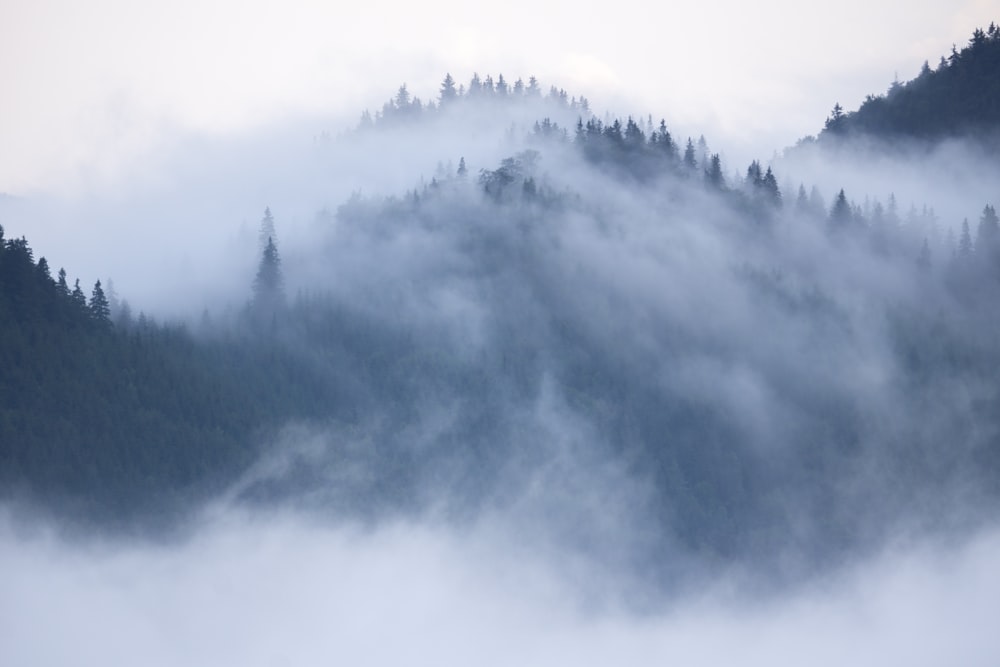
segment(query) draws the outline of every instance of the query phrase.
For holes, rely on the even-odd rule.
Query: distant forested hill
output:
[[[942,57],[935,69],[925,62],[921,72],[916,78],[905,83],[894,82],[885,95],[869,95],[857,111],[845,112],[838,102],[820,134],[820,140],[853,135],[865,135],[886,139],[905,137],[933,140],[968,134],[975,134],[995,141],[1000,133],[1000,29],[992,23],[987,30],[976,29],[967,45],[959,51],[954,46],[949,57]]]

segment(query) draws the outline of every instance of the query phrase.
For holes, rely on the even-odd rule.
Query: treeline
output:
[[[976,29],[966,46],[959,51],[954,46],[949,57],[942,57],[935,69],[925,62],[919,76],[905,83],[894,82],[885,94],[868,96],[857,111],[846,113],[838,102],[827,120],[820,138],[832,138],[860,134],[886,138],[905,136],[926,139],[936,139],[974,133],[981,140],[997,141],[997,134],[1000,130],[1000,28],[991,23],[988,29]]]
[[[409,121],[414,121],[429,115],[468,105],[485,104],[512,104],[520,102],[545,101],[555,108],[572,110],[584,114],[590,114],[589,100],[582,96],[571,96],[563,89],[552,86],[545,93],[536,77],[532,76],[526,82],[519,78],[510,84],[501,73],[495,81],[490,74],[482,78],[476,72],[467,85],[457,83],[451,74],[447,74],[441,84],[438,99],[425,101],[411,94],[405,83],[401,85],[394,96],[383,104],[382,108],[373,114],[368,109],[363,112],[358,126],[359,130]]]
[[[254,337],[235,335],[198,340],[182,326],[161,325],[142,314],[135,320],[120,306],[116,322],[99,282],[87,301],[78,284],[69,290],[62,270],[54,280],[43,257],[36,262],[25,239],[4,240],[0,231],[0,493],[6,500],[29,499],[70,514],[126,525],[134,519],[167,514],[227,483],[256,457],[256,436],[290,418],[329,415],[334,391],[307,361]]]

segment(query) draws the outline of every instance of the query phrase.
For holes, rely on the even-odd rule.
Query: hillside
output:
[[[921,523],[944,531],[991,514],[1000,502],[1000,349],[994,337],[1000,230],[993,206],[966,202],[979,216],[953,255],[934,231],[933,211],[900,215],[895,198],[858,205],[841,189],[828,208],[816,191],[780,192],[781,175],[755,161],[733,178],[705,140],[676,141],[663,121],[582,117],[586,105],[556,89],[536,108],[526,88],[488,94],[477,76],[474,95],[444,84],[441,105],[416,104],[404,91],[338,146],[383,146],[388,131],[395,157],[473,143],[463,128],[494,128],[506,155],[491,163],[465,160],[400,194],[354,195],[333,210],[320,210],[302,238],[273,243],[276,223],[268,208],[261,223],[260,263],[231,313],[209,312],[198,326],[162,325],[124,315],[95,286],[90,303],[61,276],[54,280],[23,239],[5,241],[0,256],[0,393],[0,477],[5,495],[53,513],[119,527],[166,516],[179,522],[209,499],[222,497],[250,507],[292,505],[330,516],[378,520],[430,512],[461,523],[502,513],[533,527],[540,522],[582,553],[648,572],[650,580],[671,585],[682,579],[678,564],[691,557],[706,567],[735,562],[790,577],[878,547],[898,527]],[[577,115],[572,129],[546,115],[511,130],[509,110]],[[982,500],[977,511],[953,512],[969,493]]]
[[[935,69],[925,62],[920,74],[914,79],[904,83],[894,82],[885,94],[868,96],[856,111],[846,112],[837,104],[819,136],[820,140],[863,135],[886,140],[901,138],[936,140],[961,136],[974,136],[979,140],[996,141],[1000,128],[1000,29],[992,23],[987,30],[976,29],[966,46],[959,50],[954,47],[948,58],[942,57]]]

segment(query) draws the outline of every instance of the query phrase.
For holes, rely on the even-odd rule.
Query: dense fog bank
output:
[[[335,529],[281,515],[226,514],[204,522],[189,541],[167,547],[120,544],[99,539],[69,544],[43,532],[23,533],[5,521],[0,536],[0,662],[38,667],[63,664],[242,665],[358,663],[373,664],[658,664],[677,662],[693,665],[744,664],[886,665],[991,665],[1000,648],[994,629],[1000,595],[1000,579],[994,566],[1000,544],[990,531],[945,549],[918,543],[891,549],[864,565],[783,596],[752,600],[732,593],[724,576],[698,596],[670,602],[656,611],[636,614],[627,600],[603,595],[614,584],[563,559],[550,559],[523,551],[518,535],[491,528],[458,533],[428,524],[391,524],[372,531],[350,526]]]

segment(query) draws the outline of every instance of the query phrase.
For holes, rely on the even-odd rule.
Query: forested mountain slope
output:
[[[964,136],[995,143],[1000,132],[1000,29],[992,23],[987,30],[976,29],[968,43],[960,51],[954,48],[948,58],[942,57],[936,68],[931,68],[926,61],[918,77],[905,83],[895,82],[884,95],[870,95],[856,111],[846,112],[837,103],[820,136],[820,140],[862,135],[887,140],[906,138],[936,140]]]
[[[828,206],[814,189],[781,192],[782,175],[755,160],[735,177],[704,139],[676,140],[664,121],[592,116],[587,101],[553,88],[543,100],[536,84],[501,87],[489,77],[458,89],[448,76],[437,105],[418,103],[403,89],[344,143],[391,139],[399,153],[418,139],[433,147],[463,143],[457,128],[497,128],[510,152],[495,163],[468,164],[461,152],[431,178],[396,196],[355,195],[332,211],[318,211],[306,239],[277,246],[270,210],[262,219],[259,263],[234,314],[210,313],[193,330],[125,315],[95,286],[90,301],[35,260],[25,240],[5,240],[0,253],[0,477],[6,497],[115,525],[180,516],[210,496],[263,505],[292,503],[332,516],[382,517],[431,511],[457,522],[503,511],[530,522],[551,521],[571,544],[673,582],[685,557],[707,564],[739,562],[792,574],[880,545],[896,530],[921,523],[943,529],[986,520],[1000,500],[1000,348],[993,333],[999,319],[1000,229],[994,207],[977,200],[964,204],[974,217],[952,250],[935,230],[933,209],[901,214],[894,198],[856,203],[841,189]],[[519,129],[507,122],[515,108],[518,119],[533,111],[552,112]]]

